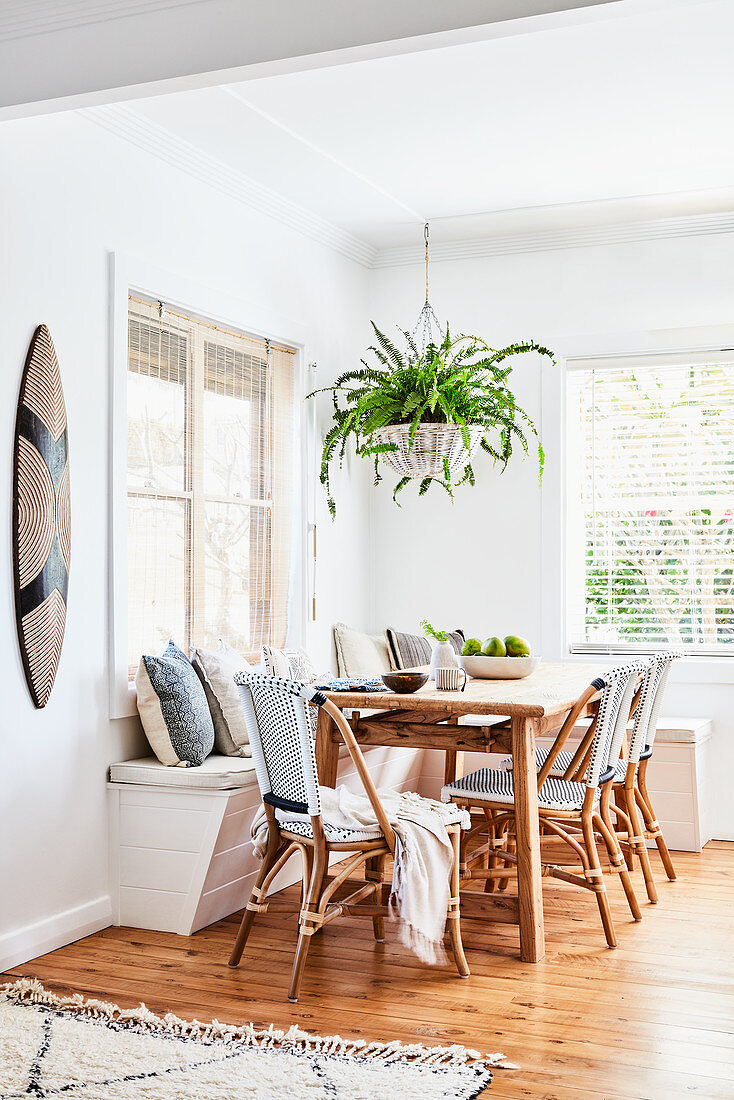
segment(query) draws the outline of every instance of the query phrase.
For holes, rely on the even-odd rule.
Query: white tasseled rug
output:
[[[479,1095],[491,1080],[490,1066],[505,1065],[502,1054],[483,1056],[462,1047],[429,1048],[419,1045],[369,1044],[312,1036],[293,1027],[288,1031],[182,1021],[175,1016],[157,1017],[143,1006],[127,1012],[114,1005],[80,997],[58,997],[33,980],[27,979],[0,988],[0,1100],[18,1100],[22,1097],[62,1097],[96,1100],[259,1100],[280,1096],[289,1100],[355,1100],[468,1100]]]

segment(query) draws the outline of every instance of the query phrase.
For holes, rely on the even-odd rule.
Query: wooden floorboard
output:
[[[286,995],[296,928],[293,917],[270,913],[258,918],[239,971],[226,966],[239,918],[233,916],[189,937],[112,927],[11,970],[4,980],[33,975],[54,991],[101,996],[129,1008],[142,1001],[155,1012],[235,1023],[298,1025],[313,1032],[377,1040],[399,1039],[434,1044],[460,1043],[486,1051],[502,1050],[520,1069],[497,1071],[488,1097],[557,1100],[665,1100],[692,1095],[711,1100],[733,1100],[734,1089],[734,845],[716,841],[701,854],[675,853],[679,881],[667,883],[656,855],[652,859],[661,898],[657,906],[647,905],[639,871],[633,876],[644,913],[641,924],[633,923],[617,880],[608,879],[619,942],[617,951],[606,949],[593,895],[544,879],[547,956],[540,965],[522,964],[516,956],[518,934],[513,926],[465,921],[464,942],[473,975],[463,982],[451,968],[427,969],[407,953],[388,924],[386,944],[373,942],[370,921],[342,918],[313,939],[298,1005],[288,1004]]]

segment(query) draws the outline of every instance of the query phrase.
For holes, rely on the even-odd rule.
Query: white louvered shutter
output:
[[[671,356],[653,356],[570,362],[567,388],[568,550],[568,635],[572,651],[648,650],[670,644],[701,655],[734,653],[734,355],[710,352]]]

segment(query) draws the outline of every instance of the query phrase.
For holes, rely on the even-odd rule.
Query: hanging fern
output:
[[[357,455],[373,459],[376,483],[380,481],[379,463],[386,453],[398,449],[396,444],[377,442],[374,434],[389,425],[410,424],[409,445],[411,449],[419,426],[426,424],[447,424],[459,428],[467,454],[467,462],[458,481],[453,481],[447,462],[443,468],[443,477],[428,477],[421,479],[418,492],[422,497],[435,481],[453,497],[453,489],[466,482],[474,486],[474,472],[468,460],[470,448],[469,425],[480,425],[485,430],[480,445],[504,471],[517,443],[526,456],[530,448],[529,437],[534,438],[541,479],[545,455],[534,422],[516,402],[507,382],[513,366],[506,361],[515,355],[537,353],[555,361],[550,350],[532,341],[520,342],[497,351],[475,336],[451,338],[448,326],[440,343],[429,342],[421,354],[409,332],[403,333],[408,347],[404,353],[372,323],[376,341],[369,349],[378,365],[362,360],[362,367],[342,373],[333,385],[307,395],[330,392],[333,402],[332,423],[323,441],[320,479],[326,490],[329,509],[333,518],[337,509],[331,493],[330,474],[335,459],[341,465],[351,440]],[[393,499],[406,487],[411,478],[403,476],[394,488]]]

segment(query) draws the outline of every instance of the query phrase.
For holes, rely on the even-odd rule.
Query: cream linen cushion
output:
[[[251,786],[255,783],[254,762],[249,758],[227,757],[215,753],[206,758],[199,768],[169,768],[163,765],[154,756],[113,764],[110,768],[110,782],[149,785],[163,785],[181,788],[222,790]]]
[[[192,663],[204,689],[214,725],[214,747],[216,752],[226,756],[250,756],[251,752],[242,707],[234,680],[235,673],[251,669],[248,662],[233,648],[220,641],[216,652],[198,647],[192,648]]]
[[[383,635],[370,635],[352,628],[342,622],[334,625],[334,636],[338,662],[339,675],[345,677],[375,677],[392,668],[388,647]]]

